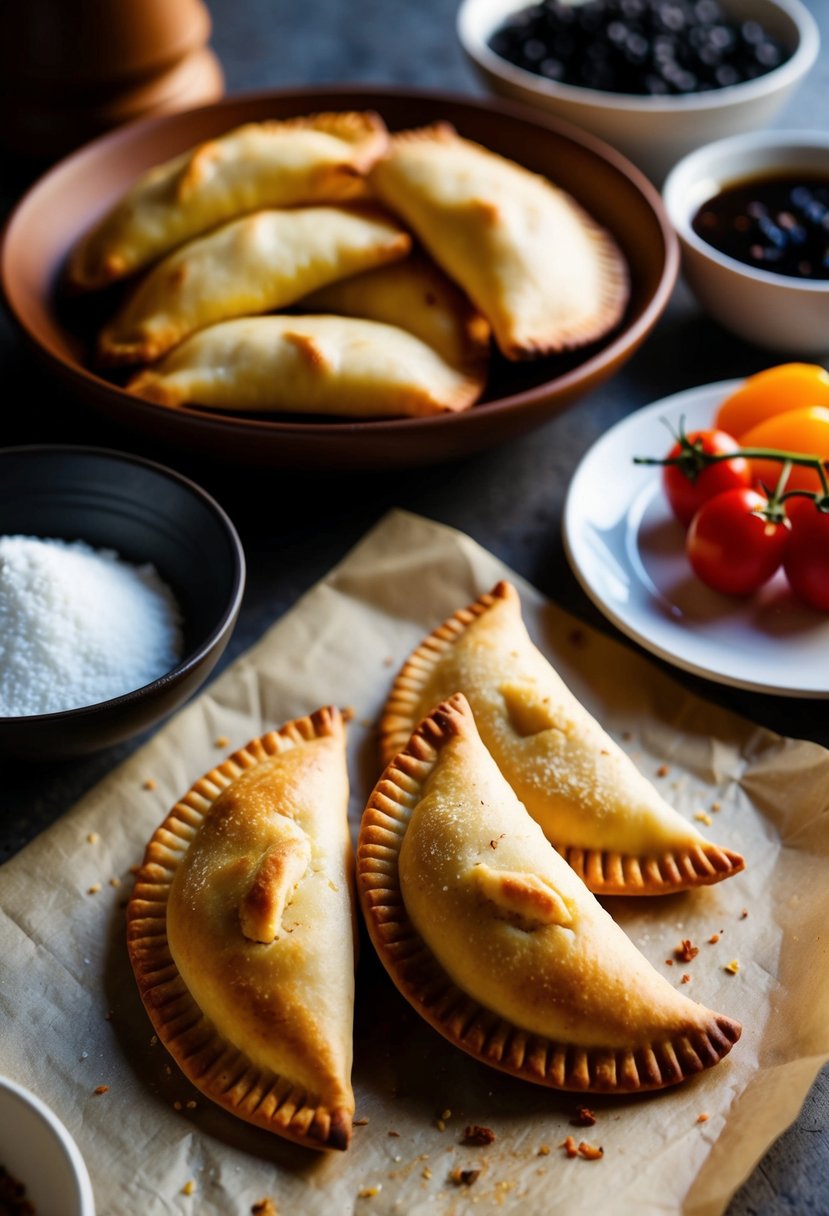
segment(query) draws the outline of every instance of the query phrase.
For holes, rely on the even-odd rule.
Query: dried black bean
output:
[[[790,54],[756,20],[732,21],[715,0],[586,0],[578,5],[555,0],[544,0],[508,16],[493,34],[488,43],[496,53],[519,66],[553,80],[616,92],[657,95],[701,92],[729,86],[761,75],[782,63]]]

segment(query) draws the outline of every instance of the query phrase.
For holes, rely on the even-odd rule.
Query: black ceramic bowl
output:
[[[21,717],[0,717],[0,749],[2,753],[51,759],[97,751],[144,731],[182,704],[206,679],[225,649],[235,624],[243,593],[245,573],[244,553],[234,526],[219,505],[197,485],[171,470],[134,456],[101,449],[63,446],[32,446],[0,450],[0,535],[21,535],[83,541],[95,548],[115,550],[124,560],[137,564],[151,562],[177,599],[182,614],[183,658],[177,666],[153,682],[111,700],[61,712]]]

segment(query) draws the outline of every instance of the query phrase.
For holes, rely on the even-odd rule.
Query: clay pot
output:
[[[79,4],[59,0],[28,0],[0,5],[0,130],[4,144],[16,153],[32,158],[54,158],[105,130],[132,119],[177,110],[218,99],[223,92],[223,76],[217,60],[206,44],[210,33],[210,15],[201,0],[83,0]]]

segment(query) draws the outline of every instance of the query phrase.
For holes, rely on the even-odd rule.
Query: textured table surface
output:
[[[224,663],[241,653],[392,506],[407,508],[464,530],[573,613],[602,630],[612,629],[583,594],[565,559],[559,528],[569,475],[589,445],[618,420],[651,401],[696,384],[747,375],[789,356],[771,355],[731,337],[704,316],[680,282],[665,316],[638,354],[612,380],[536,432],[494,451],[449,466],[385,474],[296,476],[289,473],[239,473],[149,443],[85,411],[57,389],[28,357],[6,317],[0,315],[0,367],[4,405],[1,443],[52,442],[92,443],[150,455],[192,476],[217,496],[239,527],[250,565],[245,603]],[[225,68],[228,91],[354,81],[414,85],[461,93],[481,92],[454,39],[455,0],[420,0],[413,4],[366,0],[354,6],[330,0],[211,0],[213,44]],[[728,1216],[829,1214],[829,1070],[819,1077],[796,1123],[775,1144],[731,1203]],[[0,788],[0,863],[47,826],[141,740],[88,759],[37,768],[7,765]],[[730,689],[675,671],[684,686],[779,732],[829,744],[829,715],[825,702],[791,700]],[[829,0],[808,0],[821,28],[824,49],[812,74],[775,125],[790,128],[829,128]],[[1,189],[6,209],[24,189],[32,170],[11,167]]]

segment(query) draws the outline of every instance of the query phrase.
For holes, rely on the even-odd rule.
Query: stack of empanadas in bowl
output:
[[[371,940],[394,982],[420,1015],[456,1045],[487,1064],[539,1084],[578,1092],[631,1093],[671,1086],[720,1062],[740,1036],[740,1024],[681,995],[641,954],[593,894],[659,895],[717,882],[741,871],[744,859],[730,849],[708,843],[663,800],[573,696],[526,634],[515,589],[504,582],[430,633],[406,662],[386,701],[380,727],[384,770],[368,800],[359,831],[356,885]],[[195,783],[151,838],[128,908],[128,947],[142,997],[160,1038],[193,1084],[236,1115],[314,1148],[347,1148],[354,1104],[351,1088],[354,940],[353,861],[346,817],[348,785],[342,715],[329,707],[254,740]]]
[[[492,342],[507,360],[533,359],[582,347],[607,335],[622,319],[629,293],[627,265],[615,239],[554,183],[460,136],[446,123],[390,135],[378,115],[351,111],[245,125],[147,172],[78,244],[67,266],[67,286],[79,292],[124,282],[124,298],[97,337],[96,363],[105,367],[137,367],[126,388],[135,395],[173,408],[189,405],[229,411],[368,417],[430,415],[467,409],[485,393]]]

